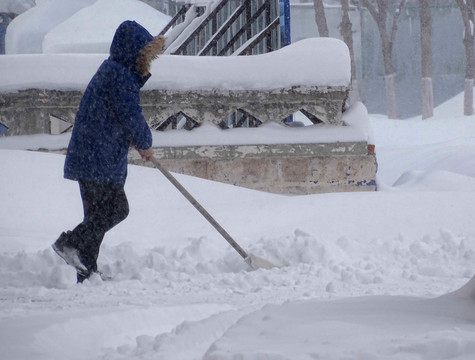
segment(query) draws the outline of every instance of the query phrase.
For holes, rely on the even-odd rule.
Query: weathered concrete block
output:
[[[307,194],[329,192],[354,191],[376,191],[376,179],[377,163],[375,155],[369,151],[365,141],[356,143],[257,145],[213,146],[161,147],[155,149],[155,155],[168,170],[175,172],[263,191],[285,194]],[[144,164],[136,152],[130,152],[129,161],[136,164]]]
[[[19,135],[26,135],[44,133],[50,134],[50,116],[52,115],[67,121],[73,124],[75,115],[77,111],[82,94],[80,91],[65,91],[32,89],[15,92],[5,93],[0,93],[0,122],[8,126],[9,130],[6,135],[8,136]]]

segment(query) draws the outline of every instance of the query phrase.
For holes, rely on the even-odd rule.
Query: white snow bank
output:
[[[143,26],[153,35],[157,35],[168,23],[171,18],[148,5],[138,0],[98,0],[94,4],[79,11],[62,23],[54,28],[44,37],[43,44],[43,53],[108,53],[113,36],[118,26],[125,20],[134,20]]]
[[[371,115],[370,121],[374,134],[378,160],[378,177],[391,186],[406,172],[412,172],[410,179],[420,171],[429,172],[442,171],[475,177],[475,144],[473,140],[475,136],[475,116],[463,116],[463,92],[448,102],[433,110],[437,115],[433,118],[422,120],[420,116],[410,120],[391,120],[386,117]],[[445,113],[451,117],[444,117]]]
[[[6,54],[17,54],[38,53],[42,53],[42,42],[45,35],[52,29],[81,9],[92,4],[96,0],[37,0],[35,6],[17,17],[11,22],[7,28],[5,39],[5,50]]]
[[[274,52],[261,55],[236,57],[211,57],[161,55],[152,65],[152,76],[143,89],[176,89],[180,90],[197,89],[229,89],[233,90],[250,89],[275,89],[297,85],[320,86],[348,86],[350,79],[350,63],[347,46],[339,40],[326,38],[315,38],[301,41]],[[71,89],[84,90],[101,63],[108,55],[64,54],[46,54],[42,55],[5,55],[0,57],[0,91],[6,92],[31,88],[52,89]]]
[[[474,177],[457,174],[452,172],[439,170],[435,171],[429,171],[418,170],[414,171],[407,171],[392,185],[398,188],[404,188],[413,191],[452,191],[456,187],[460,188],[460,191],[475,191],[475,179]]]
[[[450,358],[467,359],[475,357],[475,277],[454,298],[450,296],[444,299],[428,299],[404,297],[363,297],[330,302],[312,301],[293,302],[279,306],[271,305],[244,317],[227,331],[222,338],[213,344],[203,359],[208,360],[229,360],[233,359],[250,360],[315,359],[320,358],[328,360],[355,359],[446,359]]]

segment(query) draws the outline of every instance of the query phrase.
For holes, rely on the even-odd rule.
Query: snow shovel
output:
[[[152,163],[181,193],[204,217],[242,257],[247,264],[254,270],[261,269],[269,269],[277,266],[268,261],[253,254],[247,253],[226,231],[208,212],[176,179],[173,175],[158,162],[158,160],[153,157],[151,160]]]

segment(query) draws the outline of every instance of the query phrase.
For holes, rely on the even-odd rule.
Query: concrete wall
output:
[[[52,116],[62,119],[73,124],[82,94],[80,91],[65,91],[32,89],[15,92],[7,93],[0,93],[0,123],[6,125],[9,129],[6,135],[10,136],[19,135],[41,134],[42,133],[51,134],[50,120]]]

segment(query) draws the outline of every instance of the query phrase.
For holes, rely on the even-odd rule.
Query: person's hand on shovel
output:
[[[151,147],[147,149],[138,149],[137,147],[137,150],[143,159],[147,161],[152,161],[153,158],[154,160],[154,152],[152,147]]]

